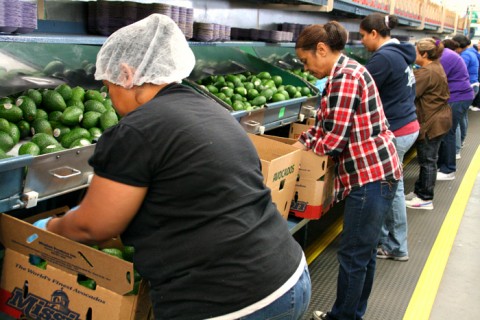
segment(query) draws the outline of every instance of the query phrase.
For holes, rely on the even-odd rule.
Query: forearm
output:
[[[100,234],[95,230],[84,224],[78,219],[78,215],[77,210],[72,210],[68,212],[68,213],[61,217],[57,217],[50,220],[47,225],[47,230],[51,232],[55,233],[67,238],[81,243],[88,244],[95,244],[107,240],[112,237],[105,233]]]

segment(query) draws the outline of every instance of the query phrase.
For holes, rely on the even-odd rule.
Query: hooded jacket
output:
[[[416,51],[414,46],[408,43],[400,43],[397,39],[392,39],[375,51],[369,61],[367,62],[366,67],[374,79],[379,91],[385,114],[390,125],[389,130],[394,131],[417,119],[415,104],[415,79],[412,67],[416,59]]]
[[[474,84],[479,82],[480,57],[480,53],[477,52],[473,47],[469,47],[460,54],[460,55],[465,62],[469,75],[470,84]]]

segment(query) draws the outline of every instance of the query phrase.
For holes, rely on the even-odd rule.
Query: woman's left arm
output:
[[[47,226],[47,230],[53,232],[70,239],[83,243],[90,244],[98,243],[120,235],[126,228],[130,222],[135,216],[143,201],[148,189],[147,187],[138,187],[124,184],[95,175],[92,180],[85,197],[78,208],[69,211],[63,217],[51,219]]]

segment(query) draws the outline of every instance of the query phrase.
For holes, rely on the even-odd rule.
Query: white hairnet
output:
[[[153,14],[148,17],[118,30],[109,36],[101,48],[97,56],[95,78],[97,80],[105,80],[129,89],[133,86],[139,86],[145,83],[160,84],[178,82],[189,76],[195,64],[195,57],[183,34],[174,21],[167,16],[159,14]],[[133,69],[133,83],[129,85],[125,83],[121,67],[125,64]]]

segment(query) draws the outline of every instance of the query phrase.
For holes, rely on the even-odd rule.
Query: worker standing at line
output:
[[[377,87],[371,75],[362,65],[342,54],[348,34],[345,28],[335,20],[323,25],[311,25],[303,30],[296,43],[296,54],[304,65],[305,69],[319,79],[329,77],[316,116],[315,125],[301,135],[294,145],[300,148],[310,150],[319,155],[330,155],[335,163],[335,191],[337,200],[345,199],[343,230],[338,251],[339,269],[337,287],[337,298],[330,312],[314,311],[313,319],[353,320],[362,318],[365,313],[374,278],[378,242],[386,215],[391,207],[398,181],[402,176],[401,165],[393,142],[394,136],[388,128]]]
[[[470,85],[468,72],[464,61],[457,53],[448,47],[459,43],[450,39],[442,40],[444,44],[444,49],[441,56],[440,61],[447,77],[450,98],[448,102],[452,110],[452,126],[447,134],[443,138],[440,146],[437,165],[438,169],[437,176],[437,181],[451,180],[455,179],[456,165],[456,128],[473,100],[474,96],[472,87]],[[435,41],[440,39],[434,37]]]
[[[117,112],[122,116],[120,122],[103,133],[89,162],[94,169],[94,175],[85,197],[76,210],[69,211],[62,217],[37,221],[35,225],[79,242],[93,244],[121,235],[122,242],[135,248],[133,263],[140,274],[149,284],[155,319],[246,319],[275,319],[287,315],[292,319],[301,319],[309,304],[311,283],[305,258],[300,246],[290,234],[287,224],[272,201],[270,191],[263,182],[260,160],[253,144],[244,130],[229,112],[216,102],[179,83],[193,70],[195,58],[184,36],[174,21],[165,15],[155,14],[116,31],[105,41],[97,56],[95,79],[104,81]]]
[[[479,69],[479,58],[477,57],[477,53],[473,51],[474,49],[470,47],[471,42],[468,38],[463,35],[455,35],[452,39],[460,44],[456,51],[461,57],[464,61],[468,72],[470,84],[473,90],[474,94],[474,99],[479,91],[478,71]],[[459,122],[459,124],[456,129],[456,159],[458,160],[462,158],[460,153],[461,147],[464,144],[468,130],[468,108],[463,117]]]
[[[391,31],[398,25],[398,18],[393,15],[386,15],[378,13],[373,13],[364,18],[360,23],[360,34],[362,43],[368,51],[374,53],[365,66],[373,78],[380,94],[384,112],[389,124],[389,128],[395,136],[395,145],[400,162],[403,162],[404,156],[414,144],[418,136],[420,127],[418,121],[414,102],[415,96],[415,80],[412,67],[416,57],[415,47],[409,43],[401,43],[390,35]],[[392,207],[387,215],[378,247],[377,258],[384,259],[391,259],[395,261],[408,261],[408,228],[403,179],[403,176],[399,181]]]
[[[415,102],[421,127],[420,134],[416,146],[419,169],[419,174],[414,186],[414,191],[410,198],[406,202],[408,207],[415,209],[422,209],[433,210],[434,191],[437,174],[437,164],[438,152],[443,136],[449,132],[452,124],[452,108],[448,105],[449,93],[447,77],[439,60],[444,48],[440,40],[435,40],[431,38],[426,38],[416,42],[416,62],[421,68],[415,70],[416,84],[416,97]]]
[[[476,95],[472,104],[470,107],[470,110],[475,111],[480,111],[480,90],[479,90]],[[473,44],[471,48],[471,49],[476,55],[479,61],[479,71],[478,69],[479,76],[478,80],[480,84],[480,49],[479,44],[480,46],[480,39],[477,44]]]

